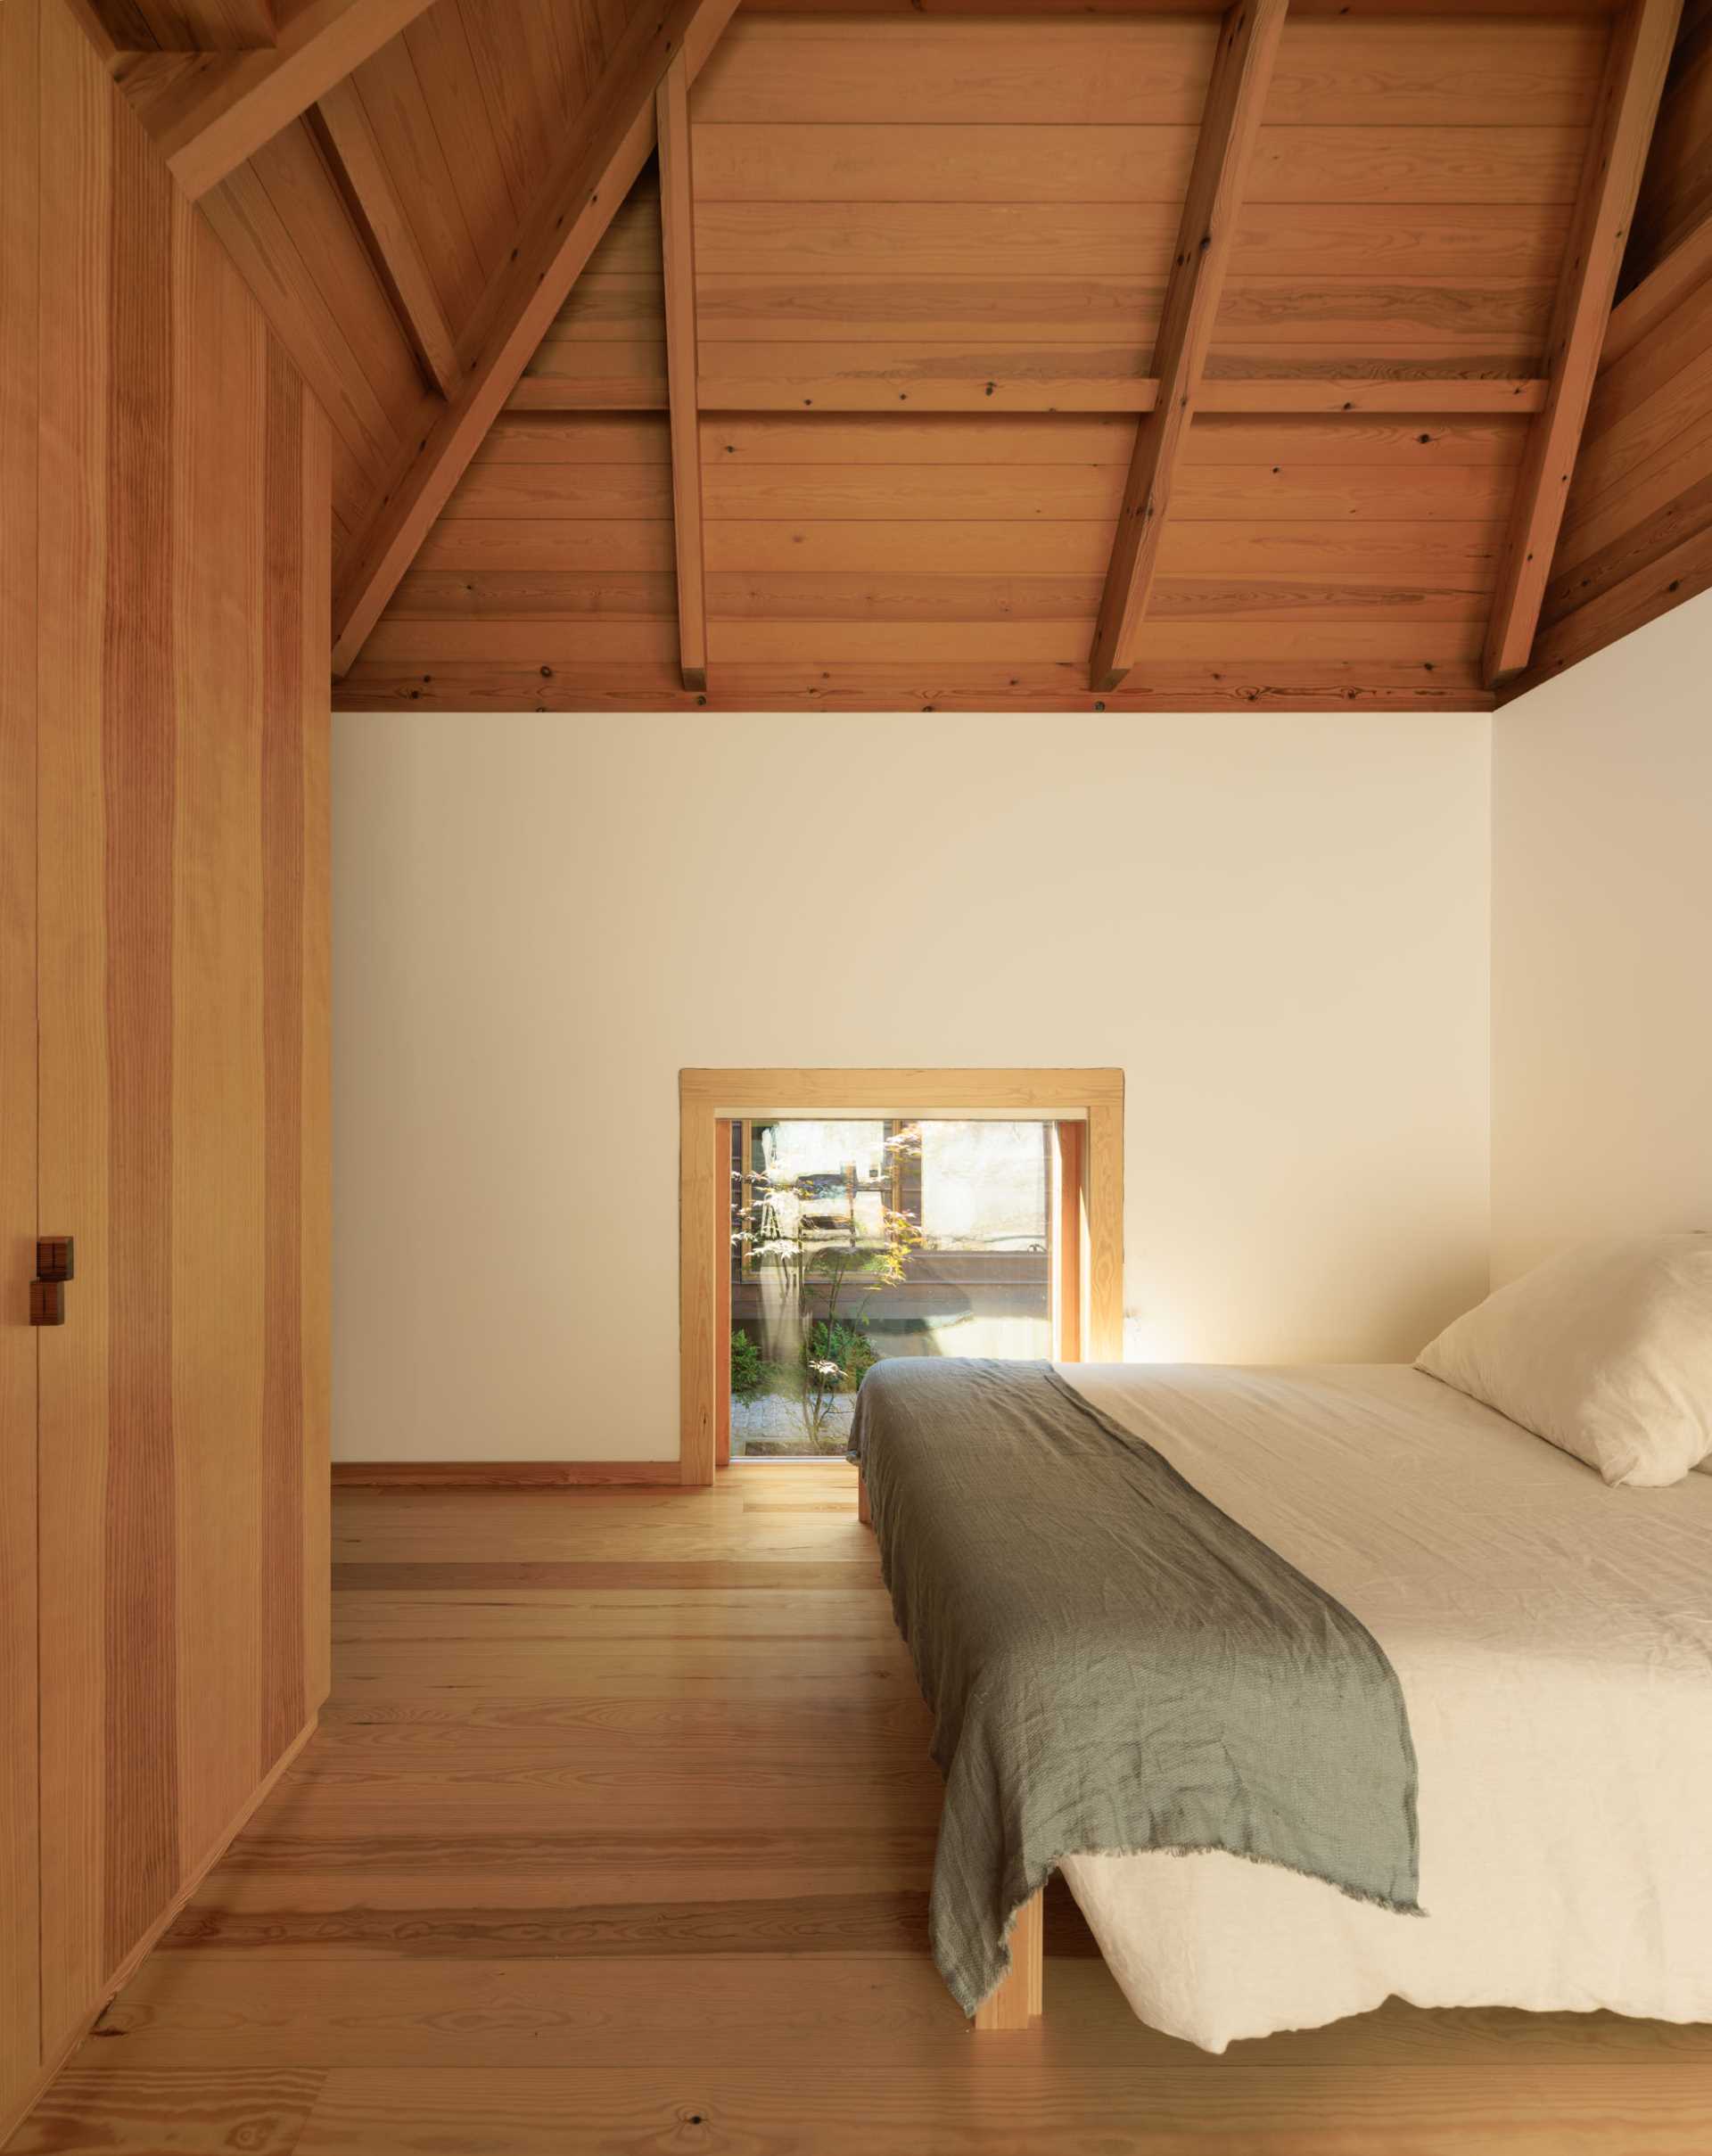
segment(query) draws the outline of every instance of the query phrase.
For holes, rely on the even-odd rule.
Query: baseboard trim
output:
[[[103,1983],[102,1996],[58,2045],[16,2107],[0,2118],[0,2152],[4,2149],[91,2032],[98,2020],[154,1948],[280,1781],[318,1727],[318,1708],[283,1753],[148,1930]]]
[[[681,1486],[679,1461],[334,1461],[331,1476],[334,1487],[432,1488],[613,1486],[616,1487]]]

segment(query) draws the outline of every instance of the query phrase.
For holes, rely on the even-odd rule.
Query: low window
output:
[[[875,1362],[892,1354],[1079,1360],[1084,1350],[1116,1356],[1121,1294],[1121,1073],[1112,1072],[745,1071],[683,1073],[683,1470],[695,1482],[733,1457],[815,1457],[844,1450],[860,1381]]]

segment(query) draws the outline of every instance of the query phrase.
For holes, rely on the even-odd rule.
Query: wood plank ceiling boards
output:
[[[654,0],[79,0],[110,65],[219,235],[333,424],[337,701],[466,708],[1483,709],[1695,583],[1712,504],[1686,350],[1712,263],[1707,0],[1313,0],[1082,5]],[[1579,444],[1646,429],[1668,381],[1705,496],[1649,479],[1628,503],[1576,478]]]

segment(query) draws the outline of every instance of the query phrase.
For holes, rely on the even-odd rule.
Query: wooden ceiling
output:
[[[1566,507],[1584,560],[1620,543],[1596,601],[1636,572],[1621,446],[1582,511],[1570,483],[1591,399],[1597,437],[1620,264],[1631,253],[1617,329],[1651,337],[1669,266],[1675,309],[1712,274],[1708,0],[1692,0],[1642,187],[1681,0],[1239,0],[1235,7],[875,5],[866,12],[689,0],[72,0],[144,125],[219,234],[334,424],[334,655],[340,703],[473,709],[726,707],[1481,709],[1551,666],[1535,645],[1589,602],[1558,551]],[[1712,342],[1672,321],[1672,424],[1712,424],[1712,383],[1684,420],[1680,375]],[[1651,517],[1680,441],[1653,412]]]

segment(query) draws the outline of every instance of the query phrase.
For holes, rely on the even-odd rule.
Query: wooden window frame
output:
[[[687,1068],[679,1072],[680,1143],[680,1483],[705,1486],[728,1458],[729,1174],[731,1123],[747,1119],[1001,1115],[1076,1123],[1077,1137],[1058,1146],[1060,1166],[1054,1190],[1060,1263],[1054,1269],[1054,1317],[1061,1360],[1117,1361],[1122,1358],[1124,1073],[1117,1068]]]

